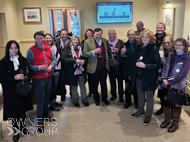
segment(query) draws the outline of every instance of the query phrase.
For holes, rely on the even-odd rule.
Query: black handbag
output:
[[[28,80],[20,80],[17,85],[17,93],[21,96],[25,96],[29,94],[30,90],[30,84]]]
[[[173,106],[179,105],[182,106],[184,104],[185,98],[186,97],[184,92],[180,90],[175,89],[173,88],[175,84],[174,84],[170,87],[168,87],[167,96],[166,94],[166,99],[167,103]],[[180,83],[178,75],[177,76],[178,84],[182,89],[181,84],[182,83]]]

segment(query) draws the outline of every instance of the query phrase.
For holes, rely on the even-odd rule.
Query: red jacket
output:
[[[48,67],[50,65],[52,61],[51,56],[51,50],[49,46],[49,44],[48,46],[45,42],[44,45],[44,46],[45,47],[41,48],[35,43],[35,45],[30,48],[31,51],[33,55],[33,58],[32,65],[46,65],[47,63]],[[41,79],[46,78],[52,76],[52,72],[48,72],[47,70],[41,70],[39,71],[34,71],[34,73],[33,78],[37,79]]]

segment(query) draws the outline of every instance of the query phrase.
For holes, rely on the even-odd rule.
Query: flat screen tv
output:
[[[132,2],[115,2],[111,3],[97,3],[97,23],[131,23],[132,21]]]

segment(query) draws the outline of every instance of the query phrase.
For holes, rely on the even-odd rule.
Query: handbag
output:
[[[173,106],[180,105],[181,107],[184,103],[185,97],[185,93],[183,91],[179,90],[173,88],[175,84],[174,84],[170,87],[168,87],[167,96],[166,94],[166,99],[167,103]],[[181,83],[180,83],[178,75],[177,74],[177,78],[178,84],[180,87],[181,89]]]
[[[30,84],[28,80],[20,80],[17,85],[17,93],[21,96],[25,96],[29,94],[30,90]]]

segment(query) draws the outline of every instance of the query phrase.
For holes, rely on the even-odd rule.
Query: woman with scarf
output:
[[[0,82],[2,85],[4,99],[3,108],[4,106],[3,116],[3,120],[5,121],[12,120],[12,124],[14,132],[13,139],[13,141],[18,141],[19,139],[19,133],[17,133],[19,129],[19,122],[20,124],[20,131],[21,129],[23,135],[25,135],[29,134],[29,130],[27,129],[25,125],[26,121],[26,116],[25,112],[33,109],[32,99],[30,94],[23,96],[19,95],[17,91],[17,85],[22,79],[23,81],[31,79],[33,75],[33,73],[30,68],[25,57],[22,56],[19,45],[16,41],[12,40],[10,40],[6,45],[5,54],[4,58],[0,61]]]
[[[161,108],[154,114],[157,115],[161,115],[163,112],[163,102],[164,98],[163,94],[165,91],[165,89],[161,86],[162,82],[161,76],[162,72],[163,64],[165,63],[166,59],[168,56],[168,54],[174,50],[174,41],[172,37],[170,36],[166,36],[163,40],[162,44],[161,45],[159,53],[160,53],[161,64],[161,68],[158,71],[158,98],[160,98],[161,106]]]
[[[79,45],[80,41],[78,36],[74,35],[71,37],[70,44],[70,45],[65,47],[63,52],[62,55],[62,60],[65,65],[65,84],[69,85],[71,86],[71,90],[73,103],[76,107],[79,107],[80,106],[79,101],[79,96],[77,90],[78,83],[80,87],[81,98],[82,96],[82,101],[85,106],[89,106],[88,99],[86,94],[86,90],[85,86],[86,78],[85,70],[83,65],[84,65],[86,61],[83,57],[82,52],[83,50],[81,46]]]
[[[190,67],[190,58],[188,54],[187,55],[188,50],[187,43],[185,39],[183,38],[179,38],[175,40],[175,51],[169,53],[168,57],[166,60],[162,70],[162,75],[161,77],[163,82],[162,86],[165,88],[173,88],[173,90],[178,92],[179,90],[185,92],[186,87],[186,83],[187,75],[189,71]],[[174,106],[172,106],[174,108],[173,115],[173,120],[172,125],[171,122],[171,105],[169,104],[164,100],[163,103],[164,112],[165,118],[164,122],[159,126],[162,128],[166,128],[167,126],[171,124],[171,125],[168,129],[168,132],[173,132],[177,130],[179,126],[180,125],[178,125],[181,113],[181,105],[177,104]],[[167,91],[162,95],[166,96],[167,92]]]
[[[49,104],[50,102],[50,107],[49,109],[53,111],[60,111],[60,108],[58,107],[62,107],[62,104],[58,103],[56,100],[56,90],[58,85],[59,77],[59,71],[55,71],[56,68],[57,69],[58,64],[57,66],[56,64],[55,69],[54,68],[53,70],[52,87],[50,97]],[[53,38],[51,34],[47,33],[45,35],[45,42],[49,45],[54,56],[56,57],[57,49],[53,41]],[[57,63],[58,61],[60,56],[58,54],[57,57]]]

